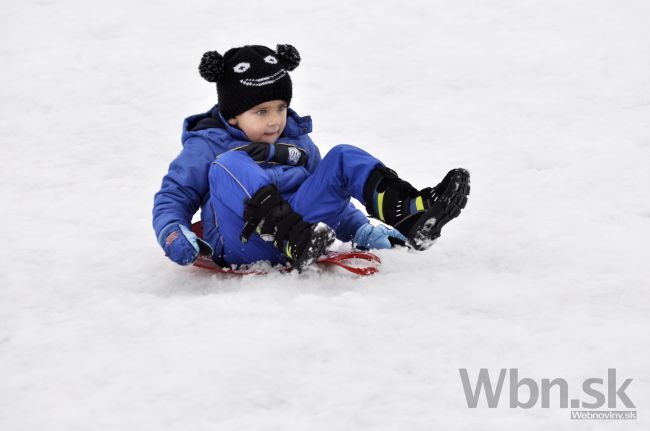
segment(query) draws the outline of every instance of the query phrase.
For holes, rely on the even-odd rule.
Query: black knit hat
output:
[[[292,85],[291,80],[287,72],[295,69],[300,61],[300,56],[297,50],[291,45],[277,45],[277,52],[267,47],[258,45],[251,45],[228,50],[223,56],[216,51],[211,51],[204,53],[199,66],[199,71],[202,77],[210,82],[216,82],[220,112],[226,120],[234,117],[261,103],[272,100],[285,100],[289,105],[292,95]]]

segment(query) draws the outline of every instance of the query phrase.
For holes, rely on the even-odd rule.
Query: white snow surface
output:
[[[650,412],[650,292],[650,193],[650,3],[644,0],[336,1],[190,1],[108,2],[3,0],[0,10],[0,172],[2,243],[0,259],[0,430],[405,430],[516,429],[521,430],[648,429]],[[444,228],[441,239],[428,252],[381,251],[381,274],[361,278],[339,271],[229,278],[170,263],[157,244],[151,226],[151,201],[170,162],[180,150],[180,128],[184,116],[208,110],[216,100],[215,88],[200,77],[196,68],[204,51],[254,44],[292,43],[301,53],[302,63],[293,73],[295,110],[314,119],[313,138],[323,153],[338,143],[355,144],[374,154],[419,188],[436,184],[448,170],[461,165],[472,172],[472,192],[465,212]],[[498,408],[489,409],[483,396],[477,408],[467,408],[458,368],[467,368],[474,381],[480,368],[518,368],[520,377],[567,379],[571,396],[579,394],[582,381],[616,367],[619,379],[634,378],[626,392],[638,409],[638,421],[573,421],[553,393],[551,408],[509,409],[507,379]]]

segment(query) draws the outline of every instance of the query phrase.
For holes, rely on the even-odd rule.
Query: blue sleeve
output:
[[[340,241],[347,242],[352,240],[358,228],[363,225],[369,222],[368,218],[350,202],[347,207],[340,225],[336,232],[337,237]]]
[[[168,172],[163,178],[161,187],[154,197],[153,216],[153,227],[157,237],[164,227],[171,223],[178,223],[186,226],[190,226],[193,215],[198,211],[209,190],[208,172],[211,164],[217,155],[206,141],[200,138],[191,138],[185,142],[183,150],[170,165]]]
[[[306,167],[310,174],[314,172],[316,168],[322,159],[320,152],[317,146],[316,146],[308,135],[304,135],[303,148],[308,152],[308,157]]]
[[[337,239],[343,242],[348,242],[352,240],[357,229],[364,224],[369,222],[368,218],[350,202],[347,207],[343,215],[342,220],[339,226],[336,230]],[[322,159],[318,147],[309,139],[310,146],[306,145],[309,155],[307,166],[307,170],[312,174]]]

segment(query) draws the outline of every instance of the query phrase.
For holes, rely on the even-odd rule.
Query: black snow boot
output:
[[[327,249],[335,240],[335,232],[324,223],[306,223],[281,196],[276,186],[272,184],[259,189],[245,204],[244,216],[245,224],[240,239],[244,243],[248,241],[253,232],[258,233],[263,240],[270,241],[291,261],[293,266],[299,269],[308,265],[326,253]]]
[[[407,244],[414,249],[421,250],[428,249],[440,235],[442,227],[454,218],[458,216],[467,203],[467,197],[470,192],[470,176],[469,172],[461,168],[451,170],[438,185],[417,191],[410,183],[400,179],[394,171],[385,167],[377,167],[370,174],[364,187],[364,197],[368,214],[394,227],[407,238]]]

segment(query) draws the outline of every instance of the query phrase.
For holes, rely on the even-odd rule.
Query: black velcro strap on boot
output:
[[[273,208],[284,202],[275,184],[271,184],[259,189],[245,204],[245,208],[243,217],[245,222],[240,238],[241,243],[246,243],[259,224]]]
[[[393,226],[399,221],[409,214],[409,207],[410,199],[418,195],[418,191],[409,183],[399,178],[393,170],[383,166],[378,166],[370,174],[364,186],[364,194],[365,206],[369,215],[387,223]],[[378,207],[381,200],[381,208]]]
[[[377,218],[391,225],[401,219],[405,210],[405,204],[409,198],[417,195],[418,191],[409,183],[399,178],[394,170],[383,166],[378,166],[370,174],[364,186],[364,197],[366,210],[370,216]],[[384,193],[382,200],[381,210],[379,207],[378,195]]]
[[[289,239],[289,234],[297,224],[302,223],[308,226],[308,224],[304,222],[301,216],[298,213],[292,212],[279,221],[277,225],[277,230],[275,234],[275,238],[276,246],[280,246],[284,240]]]
[[[388,185],[383,198],[383,211],[384,221],[391,226],[396,226],[397,223],[409,214],[409,207],[410,199],[415,197],[418,195],[418,191],[408,182],[398,179],[398,180]]]
[[[365,206],[368,214],[374,217],[379,217],[375,208],[375,192],[382,192],[386,190],[387,185],[398,180],[396,172],[384,166],[377,166],[370,174],[364,186],[364,194]]]
[[[419,194],[422,198],[423,205],[424,209],[428,209],[430,206],[431,202],[435,199],[437,199],[436,194],[436,188],[434,187],[427,187],[421,190],[420,190]]]
[[[305,254],[310,252],[309,245],[312,239],[312,235],[313,225],[302,220],[301,220],[292,227],[292,229],[288,232],[289,236],[288,240],[291,248],[290,252],[292,260],[302,261]]]

